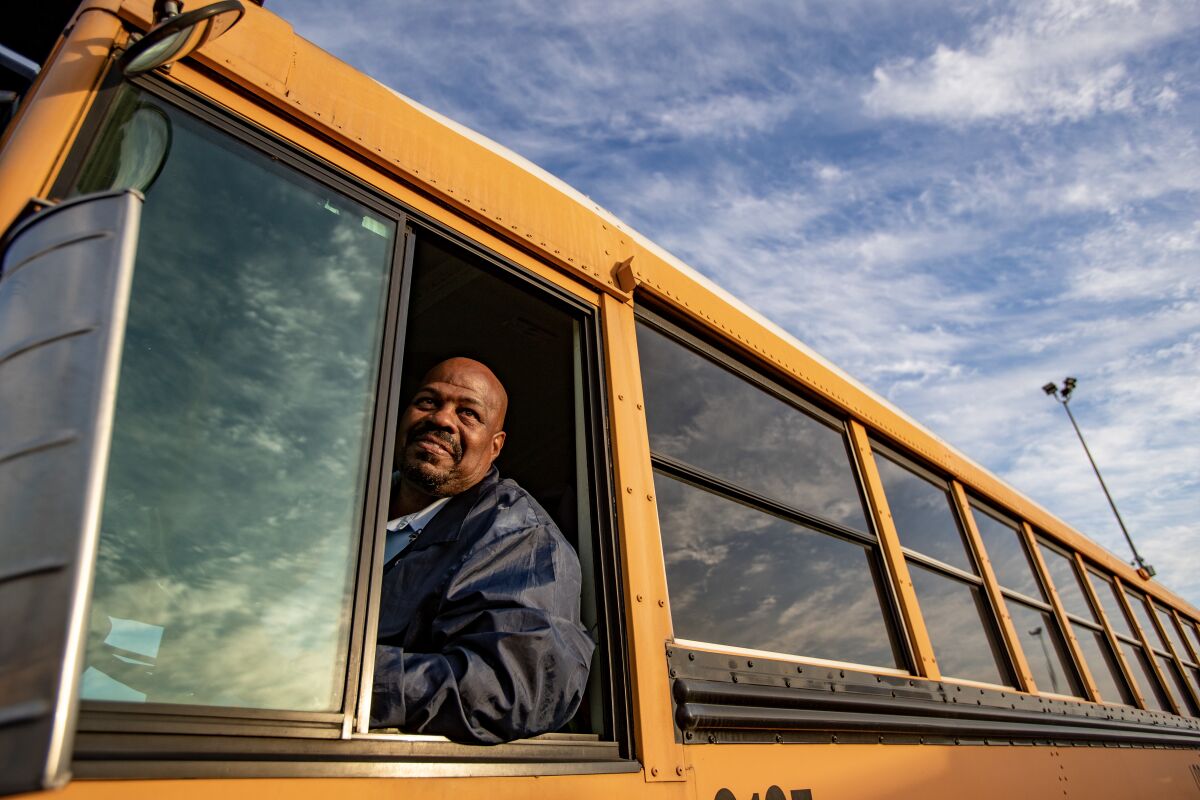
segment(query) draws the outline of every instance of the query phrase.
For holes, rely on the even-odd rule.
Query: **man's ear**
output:
[[[500,431],[492,435],[492,461],[494,461],[500,454],[506,439],[506,432]]]

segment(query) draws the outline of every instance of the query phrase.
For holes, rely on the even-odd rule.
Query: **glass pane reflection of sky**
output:
[[[991,632],[990,615],[979,588],[958,579],[950,578],[910,561],[909,568],[920,608],[934,648],[935,657],[943,675],[1001,685],[1008,683],[999,664],[1002,658],[997,641]]]
[[[956,520],[948,492],[878,453],[875,458],[889,507],[901,544],[910,549],[973,574],[975,570]]]
[[[1036,579],[1034,570],[1016,529],[973,507],[972,513],[994,572],[1000,585],[1035,599],[1046,599],[1044,593]]]
[[[1040,547],[1050,578],[1065,609],[1068,613],[1089,621],[1097,621],[1089,603],[1072,559],[1054,549],[1041,544]]]
[[[1058,694],[1083,696],[1067,653],[1065,644],[1052,615],[1015,600],[1008,600],[1006,605],[1019,638],[1020,644],[1039,690]]]
[[[1147,609],[1144,596],[1127,590],[1126,596],[1131,609],[1152,648],[1163,650],[1168,650],[1165,643],[1154,624]]]
[[[1089,575],[1094,589],[1110,625],[1115,632],[1132,637],[1134,636],[1131,626],[1117,596],[1117,589],[1111,580],[1099,576],[1089,571]]]
[[[896,643],[883,614],[883,602],[871,568],[869,548],[799,526],[655,473],[674,632],[678,638],[885,667],[901,667]]]
[[[1153,675],[1149,662],[1142,647],[1135,647],[1125,642],[1121,642],[1121,647],[1125,660],[1139,685],[1142,695],[1150,709],[1159,710],[1170,712],[1171,708],[1162,689],[1157,680]]]
[[[366,447],[376,379],[383,303],[395,233],[393,223],[180,113],[169,110],[174,136],[170,158],[146,199],[125,344],[96,577],[85,698],[326,711],[340,706],[344,675],[352,570],[362,503]]]
[[[843,434],[762,390],[641,323],[637,330],[651,448],[657,453],[674,458],[784,504],[860,531],[869,531]]]
[[[1132,699],[1124,685],[1124,680],[1120,676],[1120,670],[1103,633],[1077,623],[1072,623],[1073,631],[1103,702],[1132,704]]]
[[[1178,673],[1174,661],[1163,655],[1155,655],[1159,670],[1167,684],[1167,691],[1171,698],[1184,714],[1188,714],[1190,710],[1187,703],[1182,698],[1180,692],[1182,688],[1182,676]]]
[[[1156,614],[1162,627],[1166,632],[1176,652],[1180,657],[1185,659],[1189,658],[1188,652],[1171,615],[1165,608],[1155,603],[1154,605]]]

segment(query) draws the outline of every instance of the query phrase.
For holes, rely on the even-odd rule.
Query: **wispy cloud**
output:
[[[862,99],[873,114],[945,122],[975,122],[1009,118],[1025,121],[1072,121],[1107,112],[1129,112],[1150,107],[1171,107],[1175,93],[1169,86],[1131,73],[1126,60],[1161,42],[1180,37],[1200,23],[1193,2],[1128,2],[1124,0],[1056,0],[1024,4],[1006,15],[987,20],[971,31],[967,41],[958,47],[939,43],[931,54],[919,59],[909,57],[875,67],[873,85]]]

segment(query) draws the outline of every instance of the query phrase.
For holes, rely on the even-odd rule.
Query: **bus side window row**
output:
[[[900,642],[897,628],[899,593],[888,590],[877,538],[847,445],[844,423],[655,314],[643,310],[638,325],[638,342],[675,638],[687,643],[909,671],[917,660]],[[974,497],[955,501],[956,483],[874,438],[870,448],[940,676],[1052,694],[1200,716],[1200,635],[1195,622],[1129,589],[1018,520]]]

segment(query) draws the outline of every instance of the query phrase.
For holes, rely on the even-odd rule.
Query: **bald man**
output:
[[[393,489],[387,535],[371,715],[373,727],[397,727],[406,732],[443,735],[458,742],[492,744],[560,729],[574,714],[586,684],[593,643],[580,622],[580,568],[577,555],[539,504],[512,480],[501,480],[493,464],[503,448],[507,393],[489,367],[467,358],[450,358],[426,373],[400,420],[397,433],[398,485]]]

